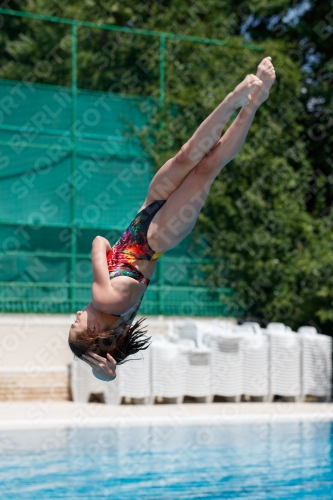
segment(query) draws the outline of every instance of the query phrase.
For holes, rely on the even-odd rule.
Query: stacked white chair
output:
[[[243,338],[243,360],[242,369],[243,385],[242,394],[248,396],[258,398],[265,400],[269,400],[269,341],[268,336],[264,335],[258,323],[253,323],[247,322],[239,327],[239,331],[245,330]]]
[[[242,393],[242,375],[243,353],[243,338],[244,332],[240,332],[237,328],[215,321],[212,321],[210,327],[205,326],[205,334],[204,338],[211,349],[211,390],[212,396],[220,396],[234,399],[236,401],[240,401]]]
[[[332,350],[332,338],[326,335],[318,334],[314,327],[304,326],[298,329],[302,345],[302,401],[308,395],[323,398],[327,401],[331,401],[332,387],[332,360],[331,356]]]
[[[184,352],[176,342],[169,342],[164,338],[159,337],[157,338],[153,338],[151,349],[152,349],[152,400],[155,400],[156,397],[160,397],[170,399],[174,399],[176,403],[182,403],[185,392],[185,356]]]
[[[180,355],[182,359],[184,382],[184,395],[201,399],[206,402],[212,401],[211,384],[211,351],[209,347],[203,343],[202,335],[203,335],[199,322],[195,321],[186,321],[182,322],[170,322],[170,335],[174,338],[178,338],[177,342],[180,350]]]
[[[169,342],[174,343],[178,343],[180,337],[179,333],[181,329],[185,322],[185,320],[169,320],[168,323],[168,329],[167,336],[165,339]]]
[[[150,346],[145,350],[140,352],[127,358],[125,363],[118,366],[117,368],[117,372],[119,380],[119,393],[121,398],[130,398],[134,400],[134,402],[147,403],[151,402],[151,363],[152,347]]]
[[[197,346],[202,345],[202,335],[199,326],[199,322],[188,320],[183,321],[171,321],[169,324],[169,329],[168,336],[169,340],[179,343],[184,339],[191,341]],[[190,341],[186,344],[191,345]]]
[[[259,324],[260,323],[255,322],[247,321],[240,325],[239,328],[244,329],[250,332],[261,334],[262,332],[262,330]]]
[[[74,403],[75,402],[88,402],[91,394],[103,394],[104,398],[106,404],[120,404],[121,399],[119,391],[119,380],[118,375],[115,380],[111,382],[105,382],[97,379],[92,373],[91,367],[86,363],[78,358],[74,358],[72,363],[71,376],[71,390]]]
[[[197,398],[200,398],[206,402],[212,402],[211,381],[211,350],[204,346],[197,347],[195,346],[186,347],[184,344],[181,349],[185,363],[184,362],[185,385],[185,390],[184,388],[185,395]]]
[[[301,346],[300,337],[288,327],[281,323],[269,323],[264,331],[270,337],[270,401],[276,395],[287,397],[292,397],[297,401],[301,399]]]

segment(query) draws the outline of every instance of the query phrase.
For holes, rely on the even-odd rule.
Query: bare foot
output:
[[[258,66],[257,72],[256,76],[263,82],[263,85],[259,88],[255,90],[251,96],[251,100],[255,105],[259,106],[265,101],[266,101],[269,95],[269,92],[274,82],[276,77],[274,67],[271,61],[271,57],[265,57]]]
[[[233,105],[237,108],[246,105],[250,103],[252,99],[251,94],[255,94],[255,91],[259,91],[263,83],[259,77],[251,74],[246,76],[244,80],[240,84],[239,83],[231,94],[231,100]]]

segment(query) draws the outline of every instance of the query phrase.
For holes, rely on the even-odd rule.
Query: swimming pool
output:
[[[107,499],[210,499],[296,499],[331,500],[333,496],[333,423],[303,422],[299,423],[203,425],[134,427],[4,431],[0,432],[0,500]]]

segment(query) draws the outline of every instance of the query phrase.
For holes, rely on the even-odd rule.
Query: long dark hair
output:
[[[74,354],[78,357],[82,359],[82,355],[88,352],[93,352],[105,358],[108,352],[113,357],[118,364],[123,364],[126,357],[148,348],[150,344],[151,337],[146,336],[148,330],[140,328],[145,318],[142,318],[131,325],[124,323],[117,327],[104,332],[99,333],[97,336],[88,331],[77,335],[75,341],[68,340],[69,346]]]

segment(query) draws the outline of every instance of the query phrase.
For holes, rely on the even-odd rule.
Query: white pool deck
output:
[[[124,405],[116,406],[94,403],[50,402],[37,402],[14,402],[0,403],[0,430],[7,429],[65,428],[80,427],[119,427],[149,425],[165,425],[169,426],[202,424],[213,425],[226,423],[230,424],[245,423],[270,423],[304,421],[320,422],[333,421],[333,403],[288,403],[284,402],[264,403],[229,403],[162,405]]]

